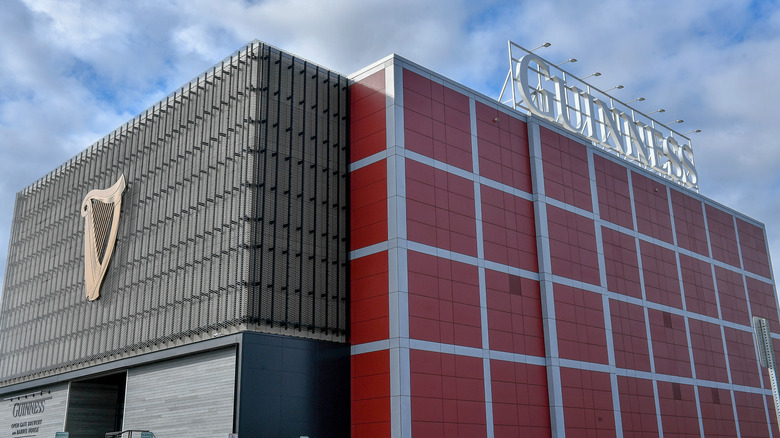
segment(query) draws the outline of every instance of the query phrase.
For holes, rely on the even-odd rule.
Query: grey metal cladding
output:
[[[347,78],[257,41],[243,48],[93,145],[17,195],[0,316],[0,386],[242,330],[262,331],[345,342],[347,329]],[[91,303],[84,298],[83,229],[79,208],[83,196],[92,189],[109,187],[123,172],[127,180],[115,251],[102,286],[100,299]]]

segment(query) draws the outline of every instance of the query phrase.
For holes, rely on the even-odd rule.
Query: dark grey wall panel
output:
[[[345,342],[346,338],[347,178],[346,78],[259,42],[255,42],[229,57],[17,195],[0,316],[0,386],[243,330],[272,332]],[[111,186],[122,173],[127,179],[116,246],[98,301],[90,302],[84,297],[83,220],[78,209],[86,192]]]
[[[239,424],[238,435],[259,438],[273,438],[305,436],[323,438],[338,438],[350,436],[350,347],[346,344],[332,342],[256,333],[244,333],[242,344],[238,415]]]

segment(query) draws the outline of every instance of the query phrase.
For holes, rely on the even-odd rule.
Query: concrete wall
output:
[[[183,436],[191,438],[225,437],[232,432],[235,378],[236,353],[233,347],[157,363],[128,370],[125,404],[124,430],[133,429],[148,430],[154,433],[156,438],[173,438]]]

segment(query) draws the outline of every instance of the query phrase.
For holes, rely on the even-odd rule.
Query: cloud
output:
[[[646,113],[663,106],[667,120],[684,119],[683,130],[703,129],[693,137],[703,194],[767,223],[771,248],[780,248],[780,230],[771,220],[780,216],[780,151],[774,144],[780,133],[771,105],[780,100],[780,88],[775,85],[780,59],[771,55],[780,51],[780,8],[776,3],[720,0],[682,2],[669,0],[628,2],[619,0],[584,3],[576,0],[501,2],[390,0],[386,1],[228,0],[217,2],[206,0],[139,1],[11,0],[0,3],[0,158],[0,257],[7,245],[15,193],[249,41],[257,38],[347,75],[393,52],[496,98],[508,69],[506,41],[510,39],[530,48],[549,40],[554,45],[538,53],[552,61],[576,57],[579,61],[566,67],[580,77],[599,70],[603,75],[590,81],[600,88],[624,85],[615,95],[625,100],[641,96],[647,99],[635,106]]]

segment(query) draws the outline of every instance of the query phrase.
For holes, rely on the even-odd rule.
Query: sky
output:
[[[497,1],[419,0],[279,0],[257,1],[227,0],[138,0],[133,2],[110,0],[3,0],[0,4],[0,271],[3,277],[16,193],[255,38],[344,74],[349,74],[393,52],[484,94],[497,98],[509,67],[507,40],[530,49],[549,41],[552,45],[536,52],[553,63],[576,57],[578,62],[565,65],[570,73],[582,77],[597,71],[603,74],[587,81],[601,89],[624,85],[611,93],[622,101],[645,97],[633,106],[644,113],[663,108],[658,121],[686,120],[677,130],[683,133],[699,129],[692,137],[701,194],[766,224],[775,273],[780,265],[780,123],[770,105],[780,101],[780,5],[775,1],[706,0],[598,0]]]

